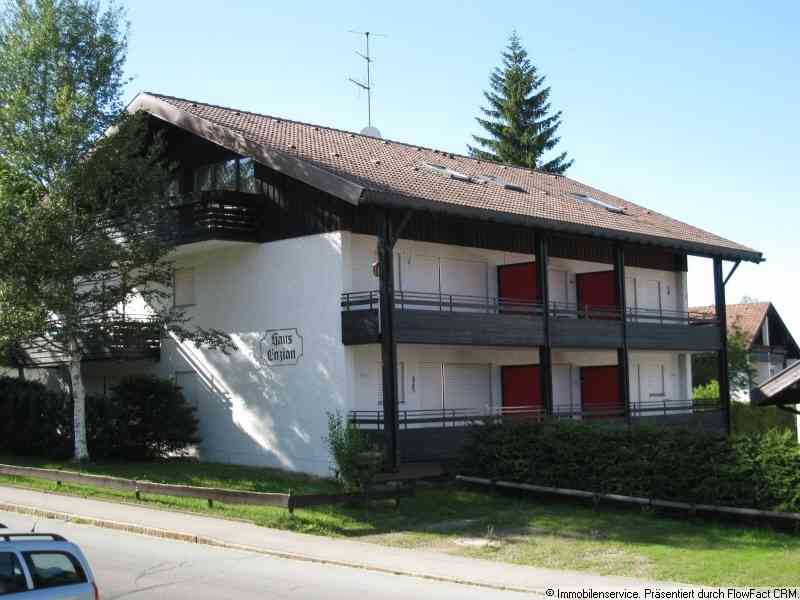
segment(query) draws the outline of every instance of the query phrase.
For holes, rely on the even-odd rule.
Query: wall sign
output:
[[[258,351],[259,357],[262,363],[268,366],[273,366],[296,365],[303,354],[303,339],[298,330],[294,329],[267,330],[258,341]]]

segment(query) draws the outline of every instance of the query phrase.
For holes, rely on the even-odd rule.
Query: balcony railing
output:
[[[396,290],[394,294],[394,308],[400,310],[431,310],[443,312],[456,312],[492,314],[514,314],[544,316],[543,304],[506,298],[427,292],[406,291]],[[631,307],[626,310],[627,322],[685,325],[704,325],[717,323],[716,315],[700,312],[663,309],[635,308]],[[550,302],[549,313],[552,318],[568,318],[594,320],[620,320],[621,312],[619,307],[569,303]],[[346,292],[342,294],[341,301],[342,311],[378,309],[380,304],[380,292],[376,290],[359,292]]]
[[[578,407],[572,408],[556,407],[551,416],[540,406],[493,407],[473,408],[455,408],[398,410],[399,429],[462,427],[477,424],[507,421],[507,420],[541,422],[549,419],[600,420],[622,420],[626,415],[624,408],[617,402],[608,402],[585,409]],[[662,417],[696,414],[720,410],[721,406],[719,400],[680,400],[664,399],[632,403],[630,413],[633,418]],[[383,430],[385,426],[384,410],[356,410],[349,413],[350,424],[363,429]]]
[[[537,315],[543,315],[543,308],[541,304],[510,299],[483,296],[405,291],[395,290],[394,295],[394,308],[401,310],[432,310],[444,312],[471,312],[489,314],[499,314],[503,313]],[[342,294],[341,305],[343,310],[369,310],[379,308],[380,300],[380,291],[374,290],[362,292],[347,292]]]
[[[175,213],[174,221],[167,228],[169,234],[174,235],[180,243],[218,239],[219,240],[257,242],[262,226],[262,208],[259,202],[261,196],[245,193],[221,190],[185,193],[178,198],[179,203],[171,208]]]
[[[82,324],[79,345],[83,360],[130,359],[157,358],[160,352],[161,340],[161,326],[149,315],[110,314],[94,318]],[[43,334],[20,343],[18,360],[25,366],[52,366],[66,363],[69,359],[64,350],[64,343],[59,338],[63,326],[60,320],[52,320]]]

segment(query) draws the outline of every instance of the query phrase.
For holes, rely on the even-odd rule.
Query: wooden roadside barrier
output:
[[[613,494],[598,493],[587,491],[511,482],[459,475],[457,475],[456,480],[466,483],[538,493],[571,497],[591,500],[594,504],[598,504],[602,501],[617,503],[683,511],[687,511],[691,515],[701,514],[718,515],[724,515],[743,518],[768,520],[773,522],[792,526],[796,532],[800,532],[800,513],[762,510],[758,509],[733,507],[662,500],[653,498],[638,497]]]
[[[287,493],[258,492],[172,484],[168,484],[59,470],[0,464],[0,475],[36,478],[55,482],[58,486],[65,483],[125,491],[134,494],[137,500],[144,494],[169,496],[207,500],[209,507],[213,507],[215,501],[230,504],[242,504],[285,508],[291,513],[297,508],[305,508],[322,505],[339,504],[392,499],[399,505],[400,498],[414,496],[415,490],[412,486],[382,489],[373,489],[363,492],[351,494],[294,494],[291,490]]]

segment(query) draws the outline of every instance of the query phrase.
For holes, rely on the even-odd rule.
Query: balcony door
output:
[[[605,366],[581,367],[581,394],[582,408],[585,418],[600,418],[623,415],[624,410],[620,388],[619,366]]]
[[[576,274],[577,296],[580,314],[587,318],[614,318],[613,311],[606,310],[618,306],[615,274],[613,270]]]
[[[498,266],[498,297],[504,302],[500,312],[525,312],[530,310],[529,305],[539,302],[539,295],[536,264],[531,262]]]
[[[541,374],[539,365],[515,365],[501,367],[502,387],[502,407],[511,409],[526,407],[540,410],[544,408],[541,393]]]

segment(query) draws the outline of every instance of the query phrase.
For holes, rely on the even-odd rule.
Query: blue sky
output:
[[[511,31],[516,28],[536,65],[552,87],[552,106],[563,111],[560,146],[576,160],[568,176],[763,251],[768,261],[760,266],[743,264],[728,286],[728,301],[738,301],[744,294],[773,302],[800,338],[799,286],[795,261],[800,251],[800,196],[797,185],[800,93],[800,45],[795,29],[800,20],[800,3],[684,2],[430,2],[279,2],[255,0],[127,0],[131,28],[128,97],[149,90],[358,131],[366,124],[366,98],[346,78],[363,76],[363,63],[353,51],[362,49],[363,39],[347,31],[367,29],[387,35],[374,39],[373,120],[386,137],[461,153],[477,129],[475,120],[487,82]],[[694,305],[713,302],[709,261],[692,261],[690,268],[690,300]]]

